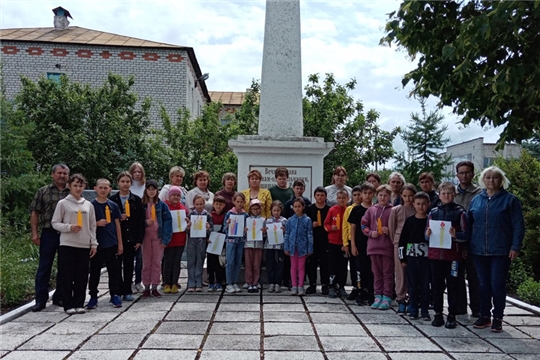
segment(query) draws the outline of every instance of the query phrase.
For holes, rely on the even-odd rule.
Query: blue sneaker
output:
[[[398,314],[406,314],[407,310],[407,305],[405,301],[399,301],[398,304]]]
[[[92,309],[96,309],[98,304],[98,298],[96,297],[92,297],[88,302],[85,307],[90,310]]]
[[[117,308],[122,307],[122,303],[120,297],[121,296],[116,295],[112,295],[110,301],[111,302],[113,307]]]
[[[210,292],[214,292],[215,290],[215,285],[213,284],[209,284],[208,287],[207,291]]]
[[[375,299],[371,306],[372,309],[379,309],[380,306],[382,301],[382,296],[380,295],[375,295]]]
[[[123,300],[126,301],[132,301],[134,300],[134,296],[131,294],[127,294],[123,295]]]
[[[378,309],[381,310],[388,310],[390,307],[390,303],[392,300],[391,298],[384,296],[383,296],[379,306]]]
[[[221,292],[223,289],[220,283],[216,283],[215,285],[214,283],[214,290],[217,292]]]

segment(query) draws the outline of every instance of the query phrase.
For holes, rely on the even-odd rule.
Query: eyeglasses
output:
[[[472,174],[472,172],[470,171],[466,171],[468,172],[458,172],[457,175],[460,176],[464,176]]]

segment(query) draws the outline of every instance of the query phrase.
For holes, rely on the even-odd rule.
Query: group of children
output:
[[[402,204],[395,207],[390,203],[391,189],[387,184],[374,188],[369,181],[352,189],[353,204],[349,206],[349,192],[345,189],[337,190],[337,204],[331,207],[327,203],[327,192],[324,187],[317,187],[313,192],[314,203],[307,205],[303,197],[304,183],[299,179],[293,184],[294,192],[284,209],[283,202],[275,199],[271,205],[271,218],[261,219],[262,203],[257,199],[251,199],[247,207],[245,194],[238,192],[232,196],[233,207],[225,212],[226,200],[220,196],[213,197],[213,210],[209,213],[205,208],[206,199],[199,194],[193,197],[193,208],[187,210],[181,201],[182,193],[181,187],[171,186],[168,191],[168,200],[161,201],[158,195],[158,184],[152,180],[146,181],[142,199],[129,190],[133,180],[129,172],[123,171],[116,178],[120,191],[109,198],[111,183],[105,179],[98,179],[94,188],[98,196],[90,202],[81,197],[87,181],[78,173],[69,179],[70,196],[59,202],[51,224],[61,235],[59,258],[59,280],[62,284],[64,309],[70,314],[84,312],[83,302],[88,276],[88,248],[91,247],[88,285],[90,297],[85,309],[97,308],[100,271],[103,264],[107,266],[112,306],[120,307],[123,301],[133,301],[131,289],[135,251],[142,246],[143,260],[142,281],[145,287],[141,298],[161,296],[157,286],[163,284],[164,293],[178,293],[182,253],[187,250],[188,292],[201,292],[203,288],[203,264],[207,257],[208,291],[221,291],[224,284],[226,293],[242,292],[238,282],[242,262],[245,258],[245,288],[250,292],[258,292],[261,287],[260,273],[264,250],[268,281],[268,292],[282,292],[285,257],[290,259],[290,287],[292,296],[316,293],[318,268],[323,295],[353,298],[359,305],[370,304],[373,309],[387,310],[396,294],[400,313],[405,313],[405,301],[408,293],[410,318],[431,320],[427,307],[432,299],[435,312],[434,326],[455,327],[458,265],[467,239],[465,210],[453,202],[456,188],[450,183],[440,184],[440,204],[428,214],[431,198],[408,183],[401,190]],[[450,223],[446,229],[452,237],[451,249],[429,247],[429,236],[433,233],[427,224],[430,219]],[[212,230],[225,234],[224,246],[225,266],[221,255],[206,252]],[[205,230],[196,237],[190,235],[191,216],[205,217]],[[262,238],[247,240],[248,221],[256,222],[262,220]],[[348,263],[353,268],[356,282],[350,295],[345,291]],[[444,290],[448,288],[449,315],[445,324],[442,314]],[[229,228],[239,224],[246,228],[234,231]],[[305,290],[304,283],[306,272],[310,285]],[[238,216],[243,217],[245,222],[238,222]],[[185,219],[185,227],[181,226],[181,218]],[[282,232],[281,240],[276,232]]]

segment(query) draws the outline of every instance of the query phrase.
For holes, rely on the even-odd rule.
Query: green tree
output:
[[[536,131],[535,131],[530,139],[522,143],[523,148],[527,150],[534,157],[538,160],[540,160],[540,134]]]
[[[102,177],[114,179],[119,171],[127,169],[132,162],[147,159],[149,154],[160,154],[156,147],[161,145],[157,142],[148,141],[150,119],[149,121],[150,99],[144,99],[139,104],[139,98],[132,90],[134,78],[123,79],[120,75],[109,74],[102,87],[97,88],[71,81],[63,75],[58,83],[41,77],[36,83],[25,77],[21,78],[22,88],[16,100],[18,109],[22,114],[19,125],[33,125],[33,130],[28,138],[27,147],[32,153],[38,170],[47,170],[55,163],[62,162],[67,164],[73,172],[83,172],[91,185],[97,179]]]
[[[400,48],[406,50],[413,61],[417,60],[417,67],[403,76],[402,85],[406,86],[411,80],[414,85],[411,93],[423,97],[434,95],[440,99],[440,105],[451,106],[455,114],[462,116],[461,122],[466,125],[476,120],[482,126],[505,126],[499,140],[499,147],[508,141],[521,141],[530,137],[540,126],[540,68],[537,63],[540,56],[540,39],[537,25],[540,21],[540,1],[482,1],[478,0],[442,1],[407,0],[402,2],[398,10],[390,13],[386,28],[386,35],[380,42],[387,44],[395,43]]]
[[[349,171],[349,184],[358,184],[364,181],[364,177],[369,165],[383,164],[394,155],[392,142],[401,129],[397,128],[389,132],[381,129],[377,123],[380,114],[373,109],[365,113],[362,101],[357,101],[350,95],[350,91],[354,90],[356,85],[355,78],[343,85],[336,83],[333,74],[327,74],[323,81],[318,74],[308,76],[308,83],[305,88],[306,92],[303,102],[304,124],[304,135],[311,137],[322,137],[325,141],[334,142],[335,147],[324,160],[324,179],[326,184],[330,184],[333,169],[337,166],[343,166]]]
[[[536,280],[540,280],[540,208],[538,205],[538,200],[540,196],[540,184],[538,180],[540,177],[540,161],[534,157],[527,151],[522,151],[520,158],[514,159],[508,159],[498,158],[494,163],[505,171],[506,175],[511,180],[511,184],[508,190],[518,197],[522,204],[525,222],[525,235],[521,257],[526,267],[530,266],[533,270],[534,274]],[[526,280],[523,277],[521,281]]]
[[[445,137],[447,126],[442,124],[444,117],[437,111],[426,112],[425,103],[425,99],[421,99],[422,116],[417,113],[412,113],[410,125],[401,133],[401,137],[407,147],[406,151],[400,153],[396,155],[396,167],[405,177],[407,181],[417,185],[418,176],[423,172],[432,172],[436,180],[440,180],[444,175],[444,168],[451,163],[451,158],[448,156],[441,157],[440,153],[443,152],[450,139]]]

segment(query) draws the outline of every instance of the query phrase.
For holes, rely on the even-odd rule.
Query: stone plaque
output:
[[[312,199],[312,166],[285,166],[289,172],[289,186],[292,187],[295,180],[300,179],[305,182],[305,191],[303,196]],[[268,189],[276,184],[274,173],[275,169],[279,166],[273,165],[268,166],[260,165],[250,165],[250,170],[257,170],[261,172],[262,176],[261,187],[267,189]]]

